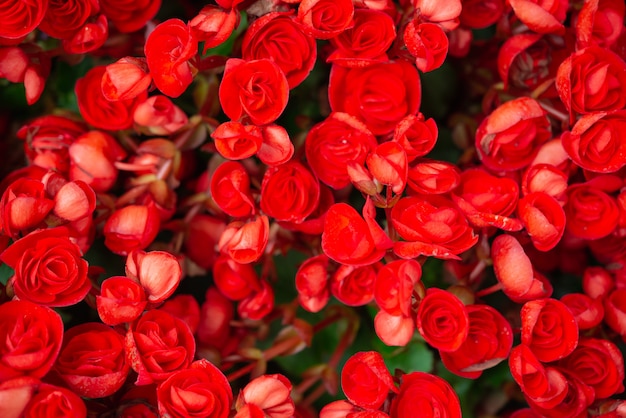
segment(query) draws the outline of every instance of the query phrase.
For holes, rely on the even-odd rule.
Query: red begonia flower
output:
[[[570,185],[567,191],[568,201],[564,208],[567,220],[566,227],[567,231],[580,238],[593,240],[607,236],[617,227],[619,218],[619,209],[614,198],[602,190],[588,183]]]
[[[116,325],[133,321],[143,312],[147,304],[146,294],[142,286],[134,280],[124,276],[115,276],[106,279],[102,282],[100,295],[96,296],[96,304],[99,317],[106,325]]]
[[[328,404],[321,409],[319,416],[321,418],[389,418],[389,415],[378,410],[364,409],[357,406],[348,401],[342,400],[335,401]]]
[[[408,115],[400,121],[395,128],[393,136],[393,140],[399,143],[405,150],[407,154],[407,158],[409,163],[419,157],[422,157],[429,153],[435,146],[438,136],[438,128],[434,119],[430,118],[426,120],[423,114],[419,113],[416,115]]]
[[[360,352],[356,353],[349,358],[342,369],[341,376],[341,383],[342,389],[347,398],[353,403],[363,408],[372,409],[377,409],[381,407],[389,392],[392,391],[397,392],[391,375],[388,370],[380,353],[372,351],[368,352]]]
[[[108,130],[122,130],[132,127],[133,121],[133,115],[137,106],[147,98],[147,90],[133,99],[121,100],[113,102],[107,99],[104,95],[101,87],[103,77],[106,71],[106,66],[95,66],[85,76],[77,80],[75,90],[77,102],[81,115],[86,122],[99,129]]]
[[[583,292],[592,298],[603,300],[613,289],[615,285],[613,277],[605,268],[598,266],[589,266],[584,271],[582,279]]]
[[[217,151],[225,158],[232,160],[241,160],[255,155],[262,145],[263,139],[261,128],[254,125],[245,125],[236,121],[229,121],[219,125],[211,135],[214,140]]]
[[[306,33],[310,34],[317,39],[329,39],[336,36],[353,25],[354,6],[351,0],[340,0],[336,1],[330,0],[302,0],[298,8],[297,19],[302,25]]]
[[[231,330],[230,321],[232,321],[235,315],[233,303],[218,290],[214,287],[209,287],[205,294],[205,300],[201,307],[200,320],[196,334],[199,345],[221,348],[226,344]]]
[[[261,320],[271,312],[274,308],[274,291],[270,284],[264,280],[260,280],[260,289],[256,289],[245,298],[238,303],[237,310],[238,313],[241,318],[255,320]]]
[[[567,200],[566,192],[568,185],[568,179],[567,175],[554,166],[549,164],[541,163],[529,166],[522,176],[521,185],[522,194],[525,196],[532,193],[539,192],[544,193],[554,198],[563,207]]]
[[[563,295],[560,300],[567,306],[574,316],[579,329],[580,330],[584,330],[593,328],[602,322],[604,315],[604,311],[603,304],[601,299],[594,299],[583,293],[568,293],[570,294]]]
[[[417,313],[417,329],[427,343],[441,351],[447,351],[449,352],[458,350],[468,337],[469,331],[469,321],[468,310],[460,299],[455,295],[447,291],[436,288],[431,288],[426,292],[426,296],[420,302]]]
[[[269,12],[256,20],[247,28],[242,41],[242,58],[247,61],[267,58],[275,62],[285,75],[290,89],[299,85],[309,74],[313,68],[317,57],[317,46],[314,38],[309,34],[305,33],[305,29],[289,13],[275,12]]]
[[[161,0],[100,0],[99,3],[103,13],[108,17],[119,31],[125,33],[135,32],[145,26],[147,22],[154,18],[161,6]]]
[[[360,306],[365,305],[374,299],[375,286],[377,278],[377,271],[381,268],[381,263],[375,263],[371,265],[357,267],[345,265],[341,265],[332,276],[330,280],[330,287],[332,295],[345,305],[350,306]]]
[[[443,1],[439,0],[412,0],[411,2],[415,9],[419,11],[419,15],[421,20],[428,22],[436,23],[446,30],[454,30],[459,24],[459,19],[462,9],[461,0],[447,0]]]
[[[424,418],[461,418],[460,400],[448,382],[437,376],[422,372],[413,372],[403,375],[399,389],[399,393],[393,400],[391,404],[390,416],[401,418],[413,417],[416,411],[420,411],[420,416]]]
[[[401,194],[406,185],[408,174],[408,162],[406,152],[402,146],[396,142],[389,141],[379,145],[367,156],[366,161],[369,171],[380,184],[390,187],[395,194]]]
[[[196,345],[194,337],[188,325],[183,321],[166,312],[159,310],[152,310],[143,314],[136,322],[132,323],[126,334],[125,343],[126,356],[127,360],[138,375],[135,385],[145,385],[162,382],[172,375],[176,371],[185,369],[189,367],[195,355]]]
[[[190,327],[191,331],[195,334],[198,328],[200,317],[200,307],[198,302],[194,296],[189,294],[177,294],[170,298],[162,305],[158,309],[162,310],[184,321]]]
[[[126,152],[111,135],[98,131],[90,131],[77,138],[69,147],[70,167],[69,176],[69,180],[80,180],[85,182],[96,192],[106,192],[112,187],[117,179],[118,171],[114,163],[125,158]]]
[[[522,322],[522,344],[528,346],[539,360],[546,363],[564,358],[574,350],[578,343],[578,328],[575,318],[565,304],[555,299],[542,299],[526,302],[523,306],[520,314]]]
[[[408,180],[407,185],[409,189],[409,194],[445,194],[456,188],[461,183],[461,172],[457,166],[449,162],[424,159],[419,159],[408,171]]]
[[[0,10],[0,19],[3,23],[0,29],[0,37],[11,39],[18,39],[23,37],[36,29],[43,19],[48,9],[49,0],[40,0],[29,2],[21,1],[13,3],[6,3],[4,7]]]
[[[604,300],[605,322],[609,327],[623,337],[626,336],[626,289],[616,289],[611,292]]]
[[[338,35],[330,39],[330,43],[335,49],[326,60],[341,66],[350,67],[361,67],[390,60],[386,53],[395,39],[396,29],[393,20],[388,14],[378,10],[356,8],[354,14],[354,25],[343,31]]]
[[[469,321],[469,330],[467,338],[457,350],[449,352],[440,350],[441,359],[448,370],[462,377],[477,379],[483,371],[492,367],[507,359],[513,344],[513,333],[511,325],[503,315],[489,305],[468,305],[467,310]]]
[[[574,113],[586,114],[594,112],[608,112],[626,107],[626,63],[615,53],[599,46],[594,45],[577,51],[559,65],[556,77],[556,87],[560,98],[573,119]]]
[[[149,135],[168,135],[177,131],[188,123],[188,118],[186,114],[167,97],[162,95],[155,95],[137,104],[133,113],[133,120],[137,129]]]
[[[282,127],[276,124],[269,124],[261,127],[261,132],[263,141],[256,155],[263,163],[269,166],[274,166],[282,164],[290,160],[294,153],[294,146],[286,130]]]
[[[491,253],[495,274],[498,281],[502,286],[503,292],[512,300],[516,302],[525,302],[525,301],[548,297],[552,294],[552,285],[535,271],[531,262],[518,240],[512,236],[506,235],[500,235],[492,242]]]
[[[585,115],[577,121],[571,131],[566,131],[562,134],[561,139],[564,148],[572,160],[579,166],[587,170],[600,173],[609,173],[617,171],[626,165],[626,143],[621,140],[621,134],[626,128],[626,109],[612,112],[601,112]]]
[[[196,264],[204,269],[210,269],[219,253],[216,249],[217,244],[226,226],[223,220],[204,214],[198,214],[191,219],[188,226],[187,234],[185,234],[184,251],[185,255]]]
[[[284,221],[300,223],[314,211],[318,204],[320,191],[318,179],[300,162],[292,161],[275,167],[271,167],[266,171],[262,181],[260,207],[268,215],[279,221]]]
[[[44,184],[38,180],[25,177],[18,179],[9,185],[2,195],[0,202],[0,225],[2,233],[13,238],[17,238],[22,233],[27,233],[40,226],[54,207],[54,201],[46,195]]]
[[[172,373],[166,380],[159,384],[156,391],[157,395],[159,414],[164,417],[182,416],[190,418],[225,418],[229,416],[233,400],[232,390],[228,381],[222,372],[214,365],[207,360],[202,359],[192,363],[189,368]]]
[[[373,203],[368,199],[364,208],[362,217],[350,206],[344,203],[334,204],[327,212],[321,246],[325,254],[335,261],[345,264],[355,266],[369,265],[380,260],[391,246],[392,242],[375,220]]]
[[[531,30],[538,33],[547,34],[562,34],[565,30],[563,23],[565,19],[568,8],[568,0],[543,1],[535,2],[528,0],[509,0],[511,6],[516,16]]]
[[[374,135],[384,135],[392,132],[400,121],[407,116],[417,114],[421,101],[421,86],[418,73],[414,66],[405,61],[399,61],[372,65],[362,68],[346,68],[334,64],[331,70],[328,95],[332,112],[345,112],[361,120]]]
[[[479,239],[468,224],[464,215],[455,207],[451,201],[439,196],[423,197],[423,196],[401,198],[391,211],[391,219],[393,226],[399,234],[406,242],[395,242],[393,251],[402,258],[413,258],[419,255],[426,255],[446,259],[455,259],[461,253],[472,247]]]
[[[565,229],[566,219],[565,213],[559,203],[554,197],[542,192],[535,192],[524,196],[518,203],[518,210],[519,217],[523,223],[526,230],[530,236],[534,246],[541,251],[549,251],[557,245],[563,235]]]
[[[447,37],[441,26],[433,23],[420,23],[417,19],[413,19],[407,24],[403,37],[404,42],[410,54],[415,58],[416,67],[423,72],[428,72],[439,68],[443,63],[447,55],[449,42]]]
[[[239,59],[231,58],[226,63],[223,77],[219,89],[219,100],[225,114],[234,121],[240,121],[246,116],[254,125],[263,125],[272,123],[281,115],[287,104],[289,93],[289,87],[285,75],[276,63],[268,59],[246,61]]]
[[[498,21],[502,16],[505,6],[505,0],[463,0],[461,13],[459,17],[461,25],[474,29],[481,29],[489,27]]]
[[[375,330],[378,337],[388,346],[403,346],[407,345],[413,336],[415,329],[415,321],[411,316],[397,315],[393,315],[381,309],[375,316],[374,321]]]
[[[219,46],[229,38],[239,23],[240,17],[238,10],[234,9],[226,10],[214,5],[205,5],[195,17],[190,20],[189,25],[196,39],[200,42],[204,42],[203,56],[210,49]]]
[[[108,326],[100,323],[90,322],[71,327],[64,335],[62,348],[55,366],[55,370],[70,388],[78,395],[89,398],[100,398],[112,395],[119,390],[125,381],[130,369],[125,353],[124,336]]]
[[[261,215],[255,219],[246,223],[239,221],[230,223],[220,238],[218,245],[221,253],[229,255],[233,260],[239,263],[244,264],[250,263],[259,259],[263,253],[267,244],[269,236],[269,221],[266,215]]]
[[[229,161],[222,163],[213,173],[210,186],[211,196],[216,205],[227,214],[234,217],[243,218],[249,217],[255,213],[255,203],[250,191],[250,181],[248,173],[243,165],[237,162]]]
[[[536,100],[526,97],[521,97],[504,103],[497,108],[481,123],[476,132],[475,146],[482,163],[489,169],[499,171],[508,171],[517,170],[530,164],[538,152],[538,146],[551,138],[550,125],[545,112]]]
[[[125,266],[126,275],[140,284],[145,291],[148,303],[154,305],[162,302],[172,295],[178,286],[182,278],[182,269],[178,260],[173,254],[165,251],[153,251],[147,252],[140,250],[134,250],[128,254]]]
[[[593,44],[597,44],[603,47],[609,47],[615,43],[623,30],[626,6],[622,0],[591,0],[584,2],[576,20],[576,35],[577,45],[580,49]]]
[[[124,57],[117,61],[106,66],[101,82],[102,92],[105,98],[110,101],[125,100],[130,100],[141,95],[147,91],[152,81],[152,77],[149,72],[145,58]]]
[[[319,312],[327,303],[330,297],[329,286],[328,288],[329,274],[328,270],[329,264],[329,260],[326,255],[323,254],[310,258],[300,265],[296,273],[295,280],[295,284],[300,305],[306,310],[310,312]]]
[[[0,260],[13,269],[14,273],[10,280],[16,296],[21,300],[27,300],[44,306],[55,307],[74,305],[83,299],[91,289],[91,284],[87,277],[88,263],[82,258],[82,254],[78,246],[70,238],[68,229],[64,227],[57,227],[33,232],[11,244],[0,256]]]
[[[241,391],[236,401],[235,408],[239,410],[246,405],[253,405],[262,410],[264,416],[271,418],[289,418],[293,416],[295,409],[294,403],[291,397],[291,393],[292,386],[289,380],[284,376],[277,373],[272,375],[264,375],[256,378],[246,385]]]
[[[308,164],[312,170],[321,181],[334,189],[340,189],[350,184],[350,179],[346,167],[350,160],[357,164],[363,165],[367,156],[376,146],[376,139],[363,123],[346,113],[334,112],[324,121],[312,127],[307,135],[305,143],[305,150]]]
[[[396,315],[411,316],[412,295],[415,285],[420,281],[422,273],[421,265],[416,260],[397,260],[388,263],[378,270],[376,277],[374,289],[374,295],[377,305],[383,310],[392,315]]]
[[[179,19],[169,19],[157,25],[147,38],[144,48],[147,63],[155,85],[164,94],[170,97],[179,97],[193,81],[194,70],[189,61],[196,53],[198,44],[190,27]]]
[[[253,267],[249,264],[241,264],[224,255],[220,255],[215,261],[213,268],[213,279],[216,286],[220,291],[224,295],[231,300],[240,300],[246,298],[253,292],[261,289],[261,285],[258,277]]]
[[[0,314],[3,319],[0,325],[0,381],[4,382],[17,377],[28,376],[39,379],[45,376],[49,372],[56,360],[61,347],[63,336],[63,323],[59,314],[47,307],[23,300],[6,302],[0,305]]]
[[[39,26],[39,29],[54,38],[61,39],[67,39],[71,37],[86,23],[88,18],[96,14],[99,9],[99,5],[97,1],[91,0],[69,0],[67,1],[49,1],[47,10],[43,20]]]
[[[152,205],[131,205],[117,210],[109,217],[104,226],[105,245],[113,252],[120,255],[127,255],[134,250],[142,250],[149,246],[156,237],[159,231],[160,225],[160,220],[158,210]]]
[[[44,416],[61,416],[69,418],[83,418],[87,417],[87,409],[84,401],[73,391],[66,388],[44,383],[37,383],[35,392],[28,401],[20,417],[27,418],[34,418]],[[12,397],[7,401],[10,403],[14,402],[16,398]]]
[[[26,99],[28,104],[31,105],[38,101],[45,87],[46,80],[50,72],[50,58],[44,54],[40,47],[22,46],[11,46],[7,47],[0,47],[0,78],[4,78],[13,83],[23,83],[25,90]]]

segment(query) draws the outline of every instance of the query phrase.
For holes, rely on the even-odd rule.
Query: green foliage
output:
[[[13,276],[14,272],[12,268],[7,265],[2,263],[1,265],[0,263],[0,283],[2,283],[2,285],[6,286],[9,279]]]

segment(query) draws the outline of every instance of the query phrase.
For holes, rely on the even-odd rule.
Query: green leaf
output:
[[[6,286],[9,279],[13,276],[14,272],[12,268],[5,264],[1,264],[0,267],[0,283],[1,283],[5,286]]]

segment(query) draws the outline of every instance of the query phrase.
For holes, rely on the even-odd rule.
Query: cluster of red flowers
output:
[[[499,393],[499,401],[463,403],[463,413],[510,417],[625,417],[623,344],[626,334],[626,7],[624,0],[220,0],[210,5],[149,0],[7,0],[0,7],[0,79],[23,84],[27,103],[39,112],[25,122],[8,112],[0,120],[5,136],[20,140],[28,164],[7,174],[0,184],[0,416],[8,418],[55,416],[301,418],[461,417],[462,403],[453,386],[441,377],[443,368],[463,379],[480,380],[486,370],[508,364],[508,389]],[[349,349],[368,322],[384,345],[404,347],[418,340],[429,346],[441,368],[390,371],[381,352]],[[458,91],[454,111],[434,119],[421,113],[425,74],[439,69],[453,61],[468,91]],[[337,330],[339,342],[325,361],[298,374],[271,361],[307,350],[327,326]],[[87,63],[87,71],[73,82],[70,105],[58,108],[52,79],[64,64]],[[299,253],[305,260],[279,284],[279,260]],[[461,157],[451,162],[426,157],[440,147],[455,147]],[[296,297],[278,304],[285,282]],[[335,396],[340,385],[346,400],[319,399],[327,392]],[[453,139],[448,145],[439,138],[444,129]]]

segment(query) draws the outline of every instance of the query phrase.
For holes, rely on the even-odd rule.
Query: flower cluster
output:
[[[0,416],[285,418],[532,417],[626,417],[624,357],[626,334],[626,7],[623,0],[221,0],[208,4],[146,0],[10,0],[0,8],[0,102],[8,101],[0,116],[7,166],[0,188]]]

